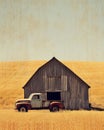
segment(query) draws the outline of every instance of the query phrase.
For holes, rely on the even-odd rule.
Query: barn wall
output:
[[[88,86],[79,78],[71,71],[69,70],[65,67],[55,60],[54,62],[50,62],[43,67],[38,70],[29,81],[25,86],[24,91],[24,96],[27,97],[32,93],[35,92],[45,93],[45,98],[47,98],[47,92],[55,92],[60,91],[61,93],[61,100],[64,101],[65,107],[67,109],[80,109],[87,108],[89,104],[88,103]]]
[[[28,98],[31,93],[36,93],[40,92],[40,93],[44,92],[43,81],[40,70],[36,75],[33,76],[25,86],[24,91],[24,97],[27,98]]]
[[[70,75],[72,76],[69,76],[68,85],[69,89],[68,90],[68,96],[67,96],[69,100],[68,101],[66,104],[67,104],[69,109],[82,109],[80,108],[84,109],[82,108],[88,108],[89,107],[88,98],[88,86],[87,86],[80,80],[74,75]]]

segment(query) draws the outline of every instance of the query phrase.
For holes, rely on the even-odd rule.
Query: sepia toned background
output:
[[[22,88],[31,77],[37,70],[40,67],[48,61],[54,56],[74,72],[86,82],[91,87],[89,90],[89,100],[92,106],[100,108],[104,108],[104,42],[104,0],[0,0],[0,130],[64,130],[70,130],[104,130],[104,111],[94,111],[96,110],[86,111],[82,110],[76,111],[63,110],[56,113],[52,113],[47,110],[38,110],[30,111],[27,113],[19,113],[15,110],[15,101],[20,98],[23,98],[24,93]]]
[[[0,61],[10,61],[33,60],[48,60],[54,56],[60,60],[77,61],[104,61],[104,23],[104,0],[0,0],[0,57]]]

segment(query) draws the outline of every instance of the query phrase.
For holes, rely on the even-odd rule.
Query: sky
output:
[[[60,60],[75,61],[93,61],[104,62],[104,0],[0,0],[0,62],[5,61],[16,61],[39,60],[50,60],[53,56]]]

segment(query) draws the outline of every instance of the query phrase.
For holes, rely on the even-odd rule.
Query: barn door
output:
[[[43,77],[43,83],[45,90],[50,91],[61,90],[61,76],[47,76],[46,72]]]
[[[48,77],[48,90],[53,91],[57,90],[61,90],[61,77]]]
[[[61,78],[61,88],[63,91],[67,91],[67,76],[66,75],[62,75]]]

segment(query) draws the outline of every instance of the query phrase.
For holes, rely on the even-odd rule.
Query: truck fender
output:
[[[21,105],[18,109],[18,111],[23,112],[28,112],[28,109],[26,105]]]
[[[55,112],[60,110],[58,109],[64,109],[64,106],[62,102],[61,102],[54,101],[50,103],[49,105],[49,109],[51,112]]]
[[[18,103],[17,106],[18,111],[22,111],[22,109],[25,109],[23,110],[27,112],[30,108],[31,110],[31,104],[25,103]]]

